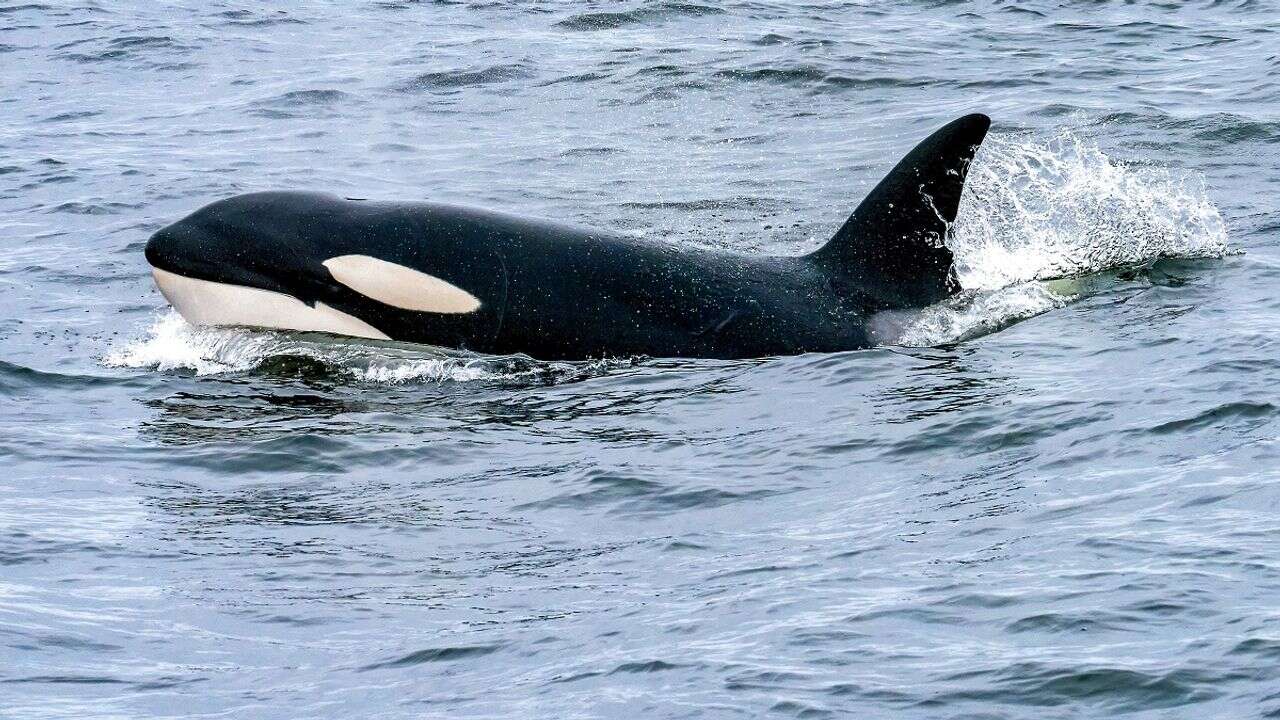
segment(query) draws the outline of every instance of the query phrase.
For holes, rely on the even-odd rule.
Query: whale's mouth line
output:
[[[152,265],[152,273],[156,284],[164,298],[189,322],[195,325],[263,327],[274,329],[328,333],[383,340],[390,339],[388,335],[363,320],[318,301],[310,305],[287,293],[234,283],[202,279],[173,272]]]
[[[148,255],[147,262],[153,270],[185,279],[270,292],[295,298],[300,298],[299,290],[305,292],[304,287],[293,287],[269,274],[257,271],[238,263],[225,263],[203,262],[198,255],[184,255],[178,256],[172,253],[161,256],[157,252],[156,256]]]

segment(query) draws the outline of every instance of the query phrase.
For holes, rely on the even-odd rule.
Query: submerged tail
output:
[[[808,257],[822,267],[837,284],[863,289],[886,308],[924,306],[945,298],[960,290],[953,266],[953,256],[943,243],[948,227],[954,222],[969,164],[989,128],[990,118],[981,114],[971,114],[950,122],[920,143],[872,190],[830,241]]]

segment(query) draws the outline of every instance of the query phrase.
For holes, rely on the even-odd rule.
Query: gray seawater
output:
[[[866,3],[729,0],[599,2],[316,2],[276,7],[221,3],[35,2],[0,6],[0,717],[18,718],[589,717],[1199,718],[1280,716],[1280,296],[1280,9],[1273,2]],[[899,344],[865,352],[726,362],[625,358],[553,364],[307,335],[191,328],[163,306],[141,256],[148,233],[209,201],[242,191],[306,187],[366,198],[451,200],[623,231],[659,240],[784,254],[818,246],[904,151],[941,123],[973,110],[995,117],[952,239],[967,293],[956,302],[898,319]]]

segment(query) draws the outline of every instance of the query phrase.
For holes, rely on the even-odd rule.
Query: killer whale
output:
[[[703,250],[467,207],[426,202],[369,202],[310,192],[259,192],[217,201],[154,233],[144,251],[162,295],[192,324],[245,325],[407,341],[493,354],[523,354],[547,360],[640,355],[663,357],[741,358],[861,349],[877,344],[868,322],[879,312],[931,305],[959,291],[952,255],[943,242],[956,215],[969,164],[991,125],[988,116],[974,113],[950,122],[919,143],[879,182],[825,246],[805,256],[768,256]]]

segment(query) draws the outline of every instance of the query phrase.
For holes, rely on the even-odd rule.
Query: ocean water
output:
[[[0,717],[11,718],[824,718],[1280,718],[1280,9],[1272,2],[863,3],[732,0],[593,2],[316,2],[289,4],[90,2],[0,3]],[[994,117],[951,238],[966,292],[950,303],[885,319],[899,340],[878,350],[734,362],[623,358],[560,364],[308,335],[190,327],[164,306],[141,254],[149,233],[209,201],[254,189],[315,189],[368,198],[446,200],[607,228],[665,241],[782,254],[817,248],[906,150],[938,125],[972,110]]]

